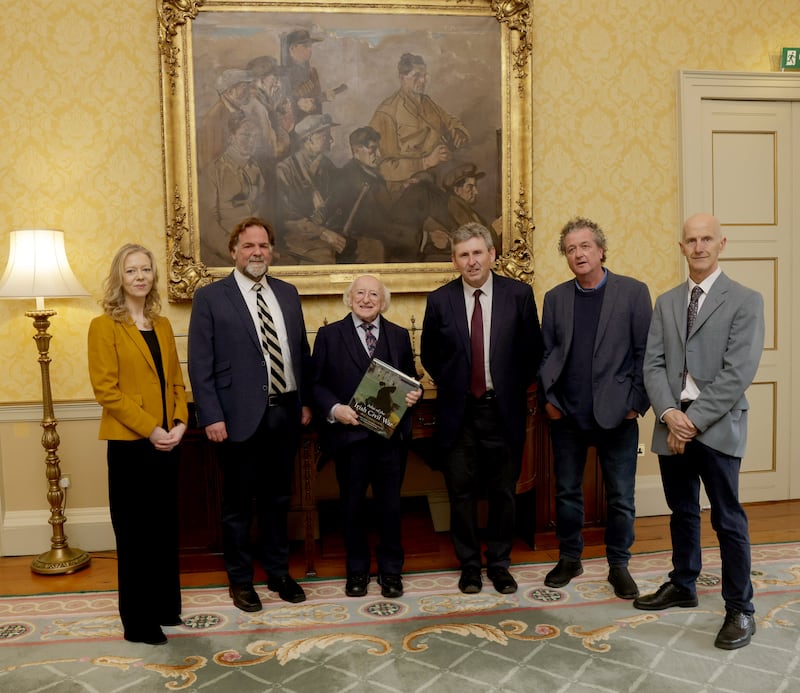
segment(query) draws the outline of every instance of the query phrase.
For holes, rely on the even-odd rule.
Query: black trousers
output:
[[[515,490],[520,471],[521,453],[506,437],[500,414],[495,401],[469,398],[461,431],[453,447],[447,454],[443,469],[451,507],[451,535],[456,555],[462,567],[481,567],[481,542],[478,529],[477,504],[480,498],[488,498],[488,519],[486,537],[486,568],[509,567],[515,527]]]
[[[370,549],[368,541],[368,525],[366,515],[366,493],[371,484],[378,524],[379,543],[376,549],[377,568],[379,573],[402,573],[404,554],[401,539],[401,519],[400,494],[405,472],[407,455],[406,447],[372,434],[367,439],[357,442],[338,452],[334,457],[341,501],[346,552],[346,569],[348,574],[370,572]]]
[[[251,439],[239,442],[226,441],[219,444],[218,450],[223,472],[222,517],[224,560],[230,585],[252,585],[254,573],[253,565],[254,553],[251,537],[254,502],[258,528],[257,553],[267,574],[272,577],[280,577],[288,574],[289,543],[288,534],[288,512],[290,503],[295,453],[299,444],[300,428],[299,405],[296,398],[287,397],[280,405],[268,407],[259,426]]]
[[[162,623],[174,622],[181,612],[181,601],[178,554],[178,448],[168,452],[157,451],[148,439],[131,441],[108,441],[107,454],[109,501],[112,524],[115,533],[118,565],[118,596],[120,616],[126,635],[135,638],[148,635]]]

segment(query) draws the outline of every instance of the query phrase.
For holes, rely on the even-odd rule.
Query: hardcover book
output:
[[[376,358],[373,358],[349,403],[356,413],[361,424],[368,429],[386,438],[390,438],[407,409],[405,398],[407,393],[420,389],[420,383],[401,371]]]

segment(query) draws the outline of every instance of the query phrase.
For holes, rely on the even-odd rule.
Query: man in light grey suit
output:
[[[730,650],[748,645],[755,630],[752,584],[750,578],[751,559],[747,517],[738,499],[739,472],[746,441],[748,403],[744,393],[756,374],[764,342],[763,298],[758,293],[730,279],[721,271],[718,258],[727,243],[718,220],[709,214],[695,214],[685,222],[680,247],[689,267],[689,281],[658,297],[649,333],[644,366],[645,383],[656,417],[652,448],[659,456],[662,483],[671,514],[670,527],[673,549],[673,568],[667,581],[655,593],[635,599],[634,607],[647,610],[697,606],[696,581],[702,569],[699,492],[701,479],[711,503],[711,522],[719,540],[722,569],[722,591],[727,615],[714,643],[718,648]]]
[[[652,307],[648,286],[636,279],[612,273],[605,266],[607,247],[604,231],[593,221],[580,217],[570,220],[560,232],[559,247],[575,277],[546,292],[543,307],[542,328],[545,351],[539,374],[538,395],[548,418],[553,447],[556,484],[556,533],[559,540],[559,563],[545,576],[545,584],[558,589],[583,572],[581,561],[584,517],[583,478],[588,447],[597,447],[606,492],[607,516],[605,539],[609,569],[608,579],[618,597],[631,600],[638,596],[638,588],[627,568],[634,536],[635,505],[634,496],[638,441],[638,416],[650,408],[641,373]]]

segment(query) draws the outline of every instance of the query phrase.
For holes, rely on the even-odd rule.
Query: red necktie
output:
[[[471,394],[476,397],[480,397],[484,395],[486,391],[486,385],[484,365],[484,359],[483,318],[480,298],[482,291],[478,288],[474,293],[475,301],[471,319],[471,333],[470,337],[471,347],[471,367],[470,390]]]

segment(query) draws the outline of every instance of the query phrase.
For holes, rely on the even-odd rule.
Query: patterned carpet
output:
[[[159,648],[122,641],[114,592],[0,598],[0,690],[26,693],[34,691],[98,693],[158,691],[315,692],[359,691],[461,693],[496,691],[621,692],[800,691],[800,544],[774,544],[752,548],[758,631],[750,646],[730,653],[712,647],[723,618],[718,551],[706,549],[697,608],[644,613],[612,595],[604,558],[585,561],[585,573],[562,590],[546,589],[542,579],[551,565],[531,564],[512,567],[521,589],[514,595],[498,595],[484,577],[484,590],[478,595],[462,595],[457,588],[457,572],[406,575],[406,595],[400,600],[384,600],[373,580],[368,597],[353,600],[343,596],[343,580],[304,581],[309,600],[290,606],[261,586],[264,611],[248,615],[232,607],[224,587],[184,590],[184,626],[167,629],[170,643]],[[635,555],[630,567],[643,593],[657,589],[670,569],[669,553]]]

